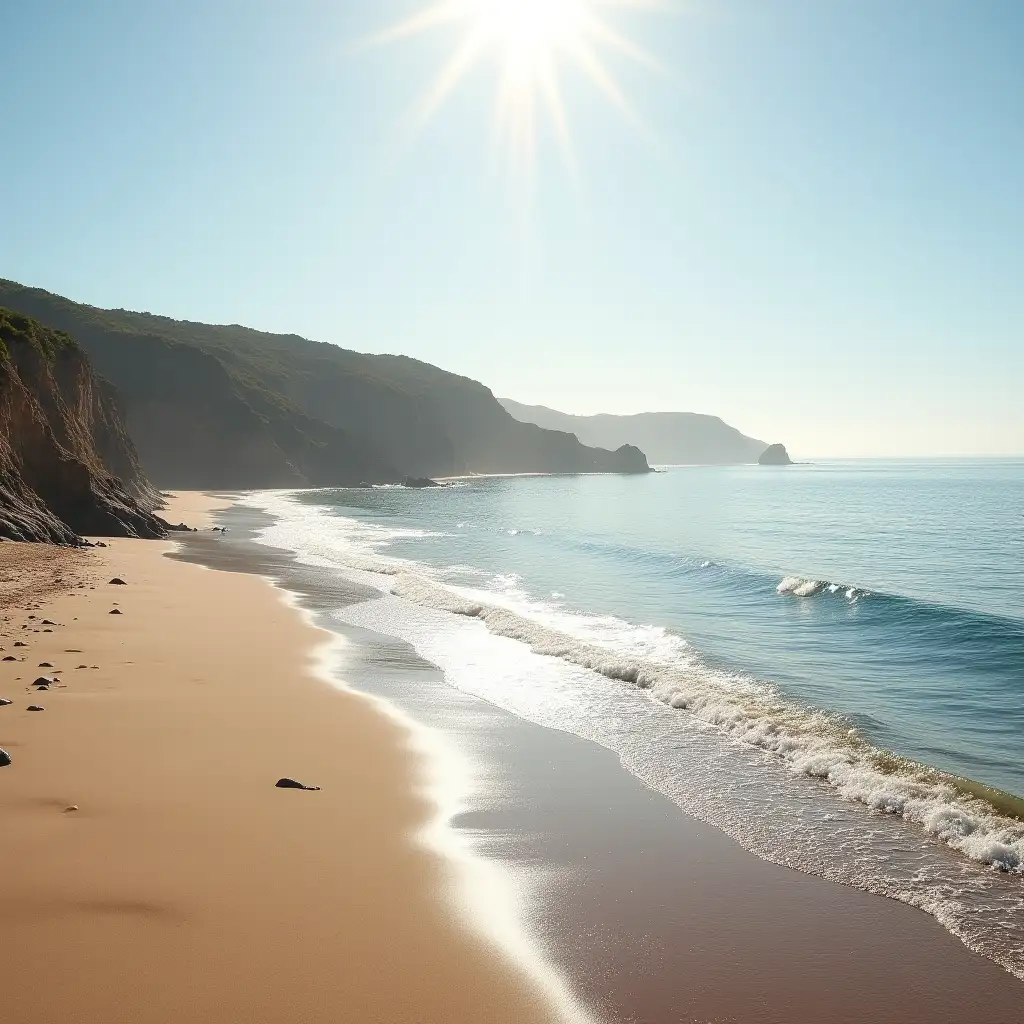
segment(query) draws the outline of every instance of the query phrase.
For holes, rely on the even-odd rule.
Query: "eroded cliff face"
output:
[[[9,539],[74,543],[80,535],[155,537],[163,535],[163,526],[151,511],[160,499],[140,471],[135,450],[120,417],[112,388],[94,373],[83,351],[66,335],[46,328],[35,321],[0,307],[0,535]]]

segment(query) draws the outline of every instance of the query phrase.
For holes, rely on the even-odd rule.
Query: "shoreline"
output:
[[[0,812],[5,824],[0,853],[0,918],[5,924],[5,1011],[26,1024],[59,1019],[86,1022],[240,1021],[558,1021],[580,1018],[545,978],[469,919],[460,864],[422,839],[435,834],[441,812],[430,763],[397,713],[385,713],[377,700],[328,683],[317,666],[337,639],[316,628],[265,581],[244,573],[210,571],[164,556],[181,542],[173,535],[167,543],[114,539],[107,548],[84,552],[2,545],[6,577],[53,575],[64,583],[38,601],[23,591],[4,613],[2,646],[26,660],[1,664],[0,692],[16,702],[0,710],[0,742],[14,759],[0,777]],[[225,502],[183,494],[166,513],[192,522]],[[274,780],[287,776],[323,788],[312,794],[276,789]],[[43,670],[58,680],[48,692],[30,694],[29,682]],[[30,700],[40,700],[45,713],[26,712]]]
[[[230,533],[172,536],[168,543],[114,540],[109,548],[70,556],[93,568],[93,587],[40,603],[62,627],[32,636],[32,660],[0,674],[1,696],[35,659],[63,668],[69,687],[44,694],[45,716],[0,707],[0,742],[16,759],[0,776],[0,812],[13,837],[0,847],[0,915],[12,936],[6,1004],[20,1021],[144,1022],[189,1021],[550,1021],[584,1017],[583,1004],[608,1021],[712,1020],[820,1024],[835,1022],[1017,1022],[1024,988],[1006,971],[963,946],[933,919],[914,908],[763,861],[638,782],[609,749],[527,721],[460,691],[403,641],[341,622],[336,613],[377,592],[244,537],[262,515],[221,498],[182,494],[167,513],[193,522],[219,508]],[[280,774],[323,787],[320,793],[289,793],[272,788]],[[70,647],[99,671],[60,664]],[[106,572],[125,576],[128,588],[108,588]],[[124,617],[106,618],[116,600]]]
[[[375,588],[347,580],[334,570],[301,563],[293,553],[247,541],[245,536],[275,521],[270,514],[236,505],[220,520],[231,525],[228,545],[197,540],[198,548],[179,557],[270,577],[349,643],[344,674],[356,686],[388,701],[437,732],[476,769],[468,804],[453,822],[483,856],[500,861],[518,880],[527,916],[538,942],[589,1005],[601,1007],[609,1020],[713,1019],[803,1022],[879,1020],[895,1022],[973,1021],[978,1013],[1001,1024],[1018,1021],[1021,983],[995,963],[968,949],[933,917],[905,904],[763,860],[643,785],[610,750],[594,742],[534,724],[453,687],[406,642],[345,621],[345,609],[380,594]]]

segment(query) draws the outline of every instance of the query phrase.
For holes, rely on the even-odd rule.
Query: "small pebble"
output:
[[[310,791],[319,791],[321,787],[315,786],[309,786],[290,778],[285,777],[278,780],[275,784],[276,788],[294,789]]]
[[[78,805],[70,805],[65,808],[63,813],[69,813],[78,811],[79,809]]]
[[[123,614],[120,609],[115,608],[110,611],[109,614],[114,615],[119,615]]]
[[[41,712],[45,710],[45,708],[41,706],[37,705],[29,705],[26,710],[32,712]]]

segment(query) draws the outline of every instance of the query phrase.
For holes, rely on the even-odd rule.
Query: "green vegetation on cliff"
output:
[[[76,347],[74,341],[67,333],[46,327],[29,317],[5,308],[0,307],[0,360],[7,360],[11,354],[11,346],[21,343],[31,347],[51,362],[61,350]]]

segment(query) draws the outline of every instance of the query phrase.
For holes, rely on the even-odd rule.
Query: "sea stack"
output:
[[[764,466],[787,466],[793,464],[784,445],[782,444],[772,444],[762,453],[758,460],[758,464]]]

